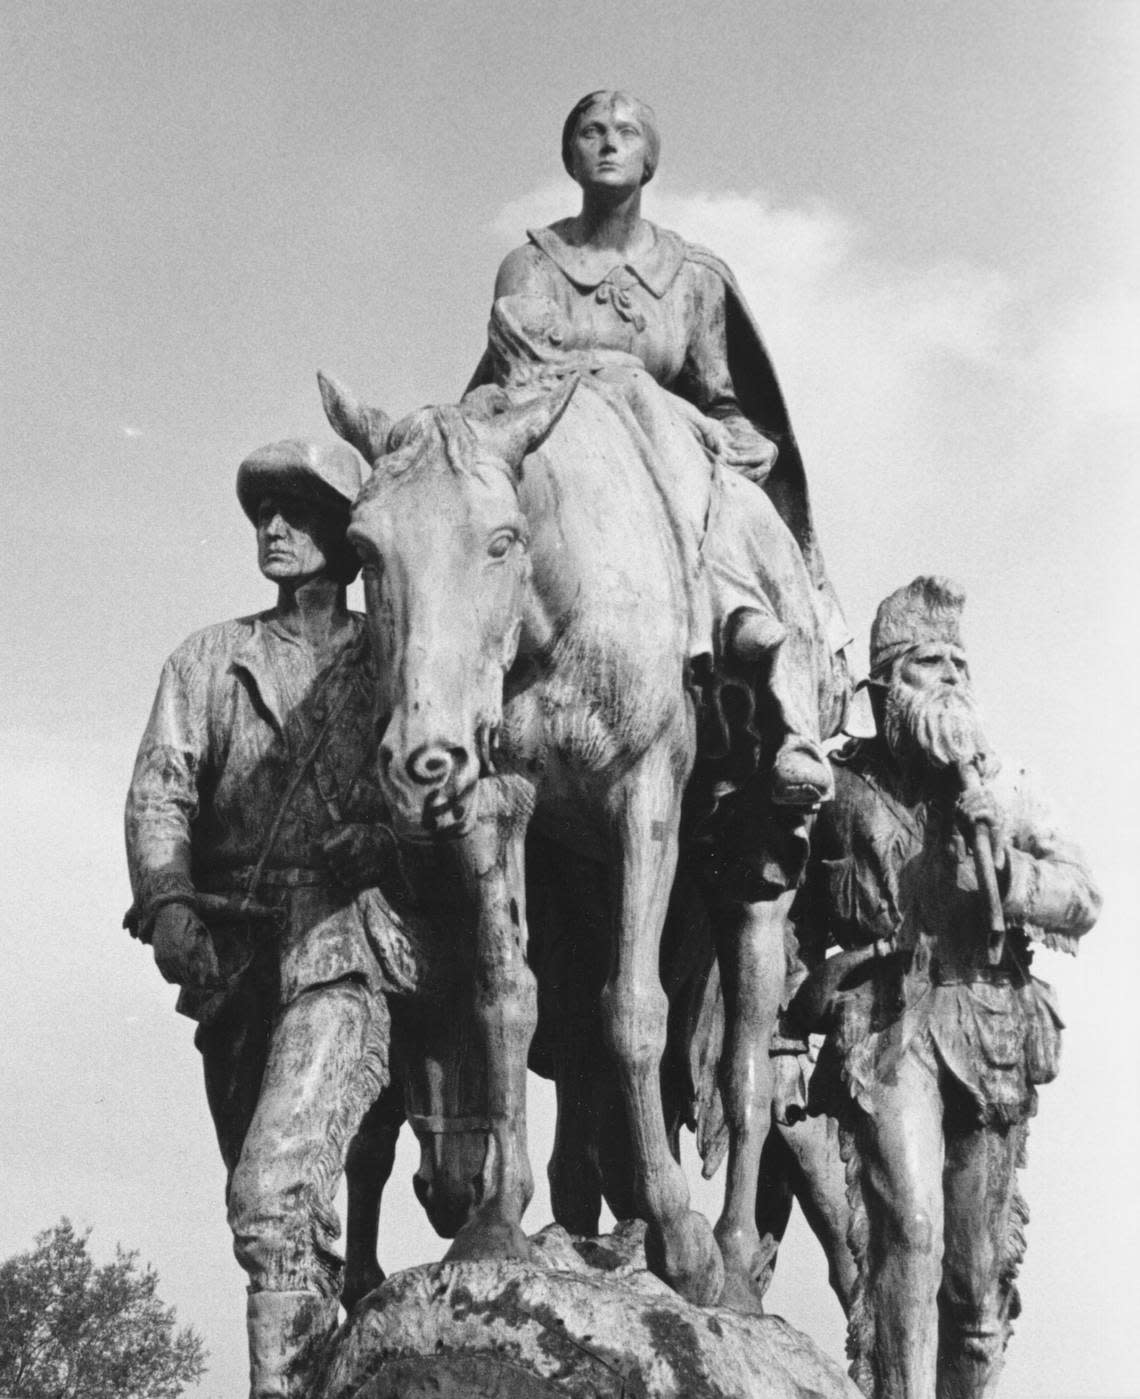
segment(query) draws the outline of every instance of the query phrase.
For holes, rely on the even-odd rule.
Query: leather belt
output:
[[[335,882],[330,870],[299,867],[263,868],[259,874],[258,883],[260,888],[286,888],[309,887],[331,884]],[[197,882],[199,888],[213,892],[227,891],[239,891],[247,888],[254,872],[254,865],[246,865],[202,876]]]

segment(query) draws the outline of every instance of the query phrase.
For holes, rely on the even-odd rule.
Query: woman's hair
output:
[[[621,100],[634,110],[643,128],[647,145],[647,153],[643,183],[648,183],[655,173],[660,153],[660,136],[655,115],[652,108],[640,100],[621,90],[600,89],[590,93],[579,100],[571,110],[563,125],[561,148],[563,164],[573,179],[572,144],[580,118],[594,105],[607,102],[611,105]]]

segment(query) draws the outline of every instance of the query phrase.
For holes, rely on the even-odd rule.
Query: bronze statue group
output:
[[[714,255],[643,219],[639,200],[660,153],[653,112],[624,93],[602,91],[578,102],[563,128],[563,162],[583,193],[580,214],[529,234],[498,271],[486,352],[462,401],[393,422],[324,379],[325,411],[345,442],[275,442],[243,460],[236,484],[276,606],[196,633],[167,660],[128,796],[126,830],[137,934],[193,1019],[222,1158],[235,1254],[247,1274],[252,1399],[309,1395],[340,1309],[377,1284],[376,1208],[405,1116],[423,1147],[416,1187],[455,1259],[529,1257],[521,1220],[533,1189],[525,1130],[527,1061],[558,1083],[559,1125],[550,1174],[555,1219],[576,1235],[596,1234],[600,1207],[645,1220],[647,1264],[694,1304],[758,1312],[793,1196],[827,1249],[831,1280],[848,1316],[853,1378],[872,1399],[956,1399],[993,1394],[1014,1317],[1026,1211],[1015,1184],[1038,1086],[1057,1074],[1060,1026],[1050,989],[1031,973],[1035,944],[1071,951],[1096,919],[1100,897],[1087,867],[1017,768],[992,753],[979,720],[962,632],[963,593],[946,578],[921,576],[883,600],[871,628],[868,688],[876,735],[843,743],[850,640],[816,540],[803,468],[765,345],[729,270]],[[727,1156],[725,1208],[714,1228],[693,1208],[675,1147],[684,1126],[695,1127],[707,1170]],[[349,1162],[349,1276],[336,1252],[335,1192]],[[363,565],[366,617],[347,610],[345,589]]]

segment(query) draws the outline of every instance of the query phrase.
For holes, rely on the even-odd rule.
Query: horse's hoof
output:
[[[763,1316],[765,1312],[762,1298],[754,1281],[746,1275],[734,1271],[726,1273],[724,1287],[718,1305],[742,1315]]]
[[[724,1285],[718,1304],[741,1314],[760,1316],[765,1314],[763,1303],[763,1289],[752,1269],[741,1266],[738,1262],[725,1259]]]
[[[769,1271],[761,1252],[755,1245],[755,1238],[750,1242],[730,1235],[715,1234],[725,1266],[725,1288],[720,1295],[720,1305],[749,1316],[764,1316],[764,1297],[769,1277]]]
[[[374,1261],[371,1266],[362,1268],[358,1271],[350,1267],[346,1269],[340,1301],[346,1312],[351,1313],[359,1302],[386,1280],[386,1274]]]
[[[459,1231],[444,1257],[444,1262],[514,1260],[533,1262],[536,1257],[535,1250],[518,1224],[500,1219],[481,1220],[477,1218],[472,1220]]]
[[[665,1229],[650,1224],[646,1237],[646,1258],[651,1271],[664,1280],[691,1304],[710,1307],[719,1301],[724,1287],[724,1271],[722,1259],[711,1226],[703,1214],[689,1209]]]

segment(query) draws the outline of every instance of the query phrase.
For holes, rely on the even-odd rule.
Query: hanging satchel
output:
[[[1026,1034],[1025,1053],[1026,1071],[1030,1083],[1037,1085],[1051,1082],[1059,1072],[1062,1037],[1061,1032],[1064,1027],[1053,988],[1043,981],[1030,975],[1020,991],[1026,1017]]]

